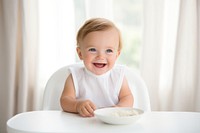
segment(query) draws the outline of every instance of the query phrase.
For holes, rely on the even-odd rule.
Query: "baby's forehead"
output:
[[[81,40],[79,46],[82,47],[88,48],[89,47],[106,48],[113,48],[118,49],[119,45],[119,37],[116,31],[112,30],[108,30],[104,31],[97,31],[89,33],[82,41]]]

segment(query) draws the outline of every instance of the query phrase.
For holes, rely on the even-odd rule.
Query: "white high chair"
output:
[[[84,64],[78,63],[76,64],[74,64],[61,68],[54,73],[53,74],[48,81],[46,85],[43,100],[43,110],[62,110],[62,109],[60,105],[60,98],[62,91],[64,87],[65,81],[69,74],[68,66],[80,66]],[[127,79],[132,92],[134,96],[134,108],[138,108],[143,110],[146,111],[151,111],[150,102],[147,88],[144,82],[140,76],[129,69],[127,69],[127,71],[125,75]]]

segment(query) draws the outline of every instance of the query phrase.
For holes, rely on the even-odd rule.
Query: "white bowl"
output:
[[[144,112],[144,111],[139,109],[126,107],[113,107],[111,108],[106,108],[98,109],[94,111],[95,116],[102,121],[109,124],[115,124],[119,125],[124,124],[128,124],[136,122],[142,115]]]

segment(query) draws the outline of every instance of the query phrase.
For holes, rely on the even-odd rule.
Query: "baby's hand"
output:
[[[76,109],[77,109],[77,111],[81,116],[86,117],[90,117],[94,116],[94,113],[93,113],[96,108],[96,106],[89,100],[86,100],[82,101],[78,101]]]

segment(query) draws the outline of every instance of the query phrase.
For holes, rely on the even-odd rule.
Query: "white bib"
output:
[[[96,75],[87,70],[84,66],[73,66],[69,68],[70,72],[71,72],[75,88],[76,96],[77,99],[82,99],[80,100],[86,99],[84,100],[88,99],[92,101],[95,105],[97,108],[108,107],[116,105],[118,102],[118,98],[119,94],[122,84],[124,76],[125,71],[125,67],[121,65],[115,65],[113,69],[102,75]]]

